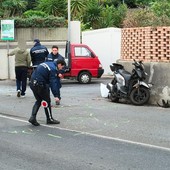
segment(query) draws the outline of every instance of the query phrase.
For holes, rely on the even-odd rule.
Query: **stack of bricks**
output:
[[[170,27],[140,27],[138,28],[126,28],[122,29],[121,51],[121,59],[124,60],[129,60],[136,59],[151,62],[151,61],[158,62],[170,62]]]

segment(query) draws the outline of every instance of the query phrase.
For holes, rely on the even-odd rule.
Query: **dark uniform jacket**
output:
[[[52,53],[48,54],[48,55],[46,59],[46,61],[51,61],[64,60],[64,57],[58,53],[55,55]]]
[[[36,81],[38,85],[47,85],[51,88],[52,94],[53,92],[54,97],[58,97],[60,100],[60,90],[61,86],[60,79],[58,76],[59,71],[58,73],[56,62],[43,62],[45,63],[41,63],[36,69],[33,73],[31,77],[31,82],[32,82]]]
[[[55,61],[60,60],[65,60],[63,56],[58,53],[55,55],[52,53],[48,54],[48,55],[46,59],[47,62]],[[60,70],[60,73],[63,74],[65,73],[66,66],[64,69]]]
[[[34,66],[36,66],[43,62],[45,62],[45,60],[49,53],[47,48],[39,43],[37,43],[34,45],[35,46],[31,48],[30,52],[32,64]]]

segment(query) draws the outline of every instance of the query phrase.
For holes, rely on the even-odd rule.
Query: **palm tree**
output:
[[[93,27],[91,28],[95,29],[99,28],[99,25],[101,17],[102,6],[98,4],[98,0],[89,0],[84,14],[83,22],[85,23],[89,23],[90,27]]]
[[[45,12],[50,15],[59,16],[59,17],[62,16],[66,16],[66,9],[67,7],[66,0],[39,0],[38,2],[37,9],[39,10],[43,10],[41,11]]]
[[[86,2],[83,0],[71,0],[71,13],[73,21],[75,19],[83,20],[82,19],[82,14],[86,7]]]
[[[0,0],[0,17],[2,17],[4,12],[3,11],[2,4],[2,0]]]
[[[2,7],[4,10],[4,15],[7,17],[13,16],[17,16],[21,15],[26,8],[27,4],[28,3],[24,0],[6,0],[2,2]]]
[[[102,18],[100,23],[100,27],[102,28],[113,27],[114,26],[113,21],[113,19],[115,8],[114,6],[108,6],[108,5],[104,8],[102,8],[102,13],[101,14]]]
[[[38,0],[24,0],[27,1],[28,6],[27,4],[27,10],[31,10],[30,9],[32,10],[36,7]]]

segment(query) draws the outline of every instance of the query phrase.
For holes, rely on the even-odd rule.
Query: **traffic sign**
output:
[[[14,40],[14,20],[1,20],[1,40],[8,40],[6,41],[10,40]]]

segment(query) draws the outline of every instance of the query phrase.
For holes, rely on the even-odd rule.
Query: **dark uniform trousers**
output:
[[[45,109],[45,113],[47,118],[47,120],[52,119],[53,119],[52,115],[51,106],[50,91],[49,86],[40,82],[38,83],[30,82],[30,87],[33,92],[34,96],[36,99],[36,101],[33,107],[32,114],[32,115],[36,117],[38,111],[41,105],[42,100],[43,101],[46,101],[48,105],[48,107],[47,108],[43,108]],[[49,113],[48,111],[49,109]]]

